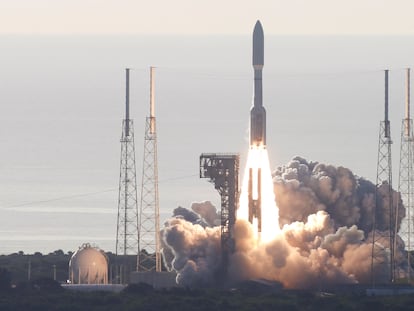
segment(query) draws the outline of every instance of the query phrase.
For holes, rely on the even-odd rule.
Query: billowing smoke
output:
[[[235,241],[235,252],[230,256],[227,277],[228,283],[252,279],[265,279],[280,282],[287,288],[309,288],[317,286],[325,287],[338,284],[369,283],[371,276],[371,263],[373,216],[375,209],[375,196],[376,186],[371,182],[355,175],[347,168],[307,161],[297,156],[286,165],[277,168],[273,174],[274,189],[279,213],[279,225],[274,228],[282,228],[271,242],[257,243],[251,224],[244,220],[237,220],[233,234]],[[169,270],[177,271],[177,283],[187,286],[205,286],[212,285],[222,276],[219,217],[217,210],[210,202],[194,203],[190,210],[181,207],[174,210],[174,217],[166,222],[161,234],[162,238],[164,262]],[[378,187],[379,199],[377,203],[375,229],[377,233],[386,233],[390,227],[390,215],[387,206],[387,183]],[[396,263],[403,271],[406,264],[403,253],[404,243],[399,237],[397,241]],[[405,214],[405,210],[401,203],[399,194],[393,190],[393,205],[400,208],[399,212],[398,227]],[[380,255],[385,262],[389,257],[385,249],[389,246],[389,241],[385,238],[377,242],[385,247]],[[387,281],[383,269],[376,269],[377,277]]]
[[[273,173],[275,194],[280,216],[280,225],[289,224],[295,221],[305,221],[308,216],[319,211],[327,211],[334,223],[335,230],[343,226],[350,226],[355,225],[366,234],[372,229],[373,213],[375,209],[375,185],[371,182],[355,175],[347,168],[310,162],[297,156],[285,166],[280,167]],[[378,229],[384,231],[389,229],[390,221],[387,206],[387,185],[383,184],[379,189],[381,197],[378,203],[376,214],[376,225]],[[394,192],[393,201],[394,207],[400,206],[399,202],[400,198],[397,192]],[[405,210],[401,207],[399,214],[398,225],[405,214]]]
[[[193,211],[180,207],[174,210],[174,217],[167,221],[164,227],[161,231],[162,243],[162,250],[164,262],[168,271],[177,271],[177,283],[185,286],[208,285],[214,283],[216,273],[220,270],[221,260],[221,251],[220,226],[214,226],[219,220],[216,208],[208,201],[201,203],[193,203],[192,206]],[[197,211],[199,214],[192,212]]]

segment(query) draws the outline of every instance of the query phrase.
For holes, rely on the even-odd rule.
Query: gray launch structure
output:
[[[139,209],[138,234],[138,245],[139,255],[137,259],[137,271],[147,272],[150,271],[161,272],[162,266],[160,248],[160,222],[158,180],[158,165],[157,138],[155,108],[155,67],[150,66],[150,116],[146,118],[145,134],[144,139],[144,151],[142,171],[141,196],[141,200]]]
[[[398,213],[403,213],[403,208],[401,205],[403,204],[405,208],[405,216],[402,220],[399,230],[399,234],[405,245],[405,249],[407,252],[407,267],[412,267],[412,252],[414,249],[414,225],[413,221],[414,211],[414,145],[413,122],[410,113],[410,68],[406,68],[405,108],[405,115],[401,125],[401,134],[400,157],[399,174],[398,191],[401,196],[396,213],[396,218],[397,220],[404,215]],[[405,274],[398,271],[395,273],[401,278],[405,278],[409,284],[412,284],[414,275],[413,276],[413,269],[407,268]]]
[[[239,175],[239,154],[227,154],[205,153],[200,156],[200,178],[209,178],[209,181],[213,183],[221,196],[221,237],[222,259],[222,267],[224,271],[221,271],[223,278],[226,274],[226,270],[228,266],[229,255],[234,251],[234,241],[232,235],[233,228],[236,220],[236,211],[238,206],[239,192],[238,193],[239,185],[238,177]]]
[[[378,156],[375,201],[375,208],[372,221],[373,225],[372,230],[372,245],[371,268],[371,281],[373,288],[382,283],[395,283],[395,264],[394,259],[395,237],[395,212],[393,206],[392,173],[391,149],[392,143],[390,125],[390,121],[388,117],[388,70],[385,70],[385,106],[384,121],[380,121],[380,127],[378,149]],[[385,205],[382,209],[389,212],[388,218],[389,220],[387,231],[377,227],[378,220],[385,216],[380,214],[378,207],[380,206],[381,196]],[[385,261],[383,257],[388,257]]]
[[[138,216],[137,195],[136,172],[134,134],[133,120],[129,117],[129,77],[130,69],[126,68],[126,114],[122,125],[121,148],[120,174],[119,185],[117,226],[116,245],[116,255],[138,255]]]

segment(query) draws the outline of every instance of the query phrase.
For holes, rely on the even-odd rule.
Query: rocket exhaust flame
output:
[[[263,147],[257,147],[253,146],[249,150],[239,203],[239,208],[237,212],[237,219],[249,221],[253,226],[253,232],[257,239],[256,244],[272,240],[280,230],[279,225],[279,221],[278,210],[275,201],[275,197],[273,189],[273,184],[269,162],[267,149]]]

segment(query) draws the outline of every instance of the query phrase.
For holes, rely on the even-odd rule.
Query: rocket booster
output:
[[[266,145],[266,112],[263,106],[262,95],[262,71],[264,63],[264,36],[262,26],[259,20],[257,21],[254,28],[253,35],[253,53],[252,62],[254,70],[254,95],[253,106],[250,111],[250,148],[255,147],[259,147],[264,148]],[[260,166],[258,169],[249,168],[248,201],[249,210],[248,211],[248,218],[250,223],[253,223],[253,219],[257,220],[257,229],[260,234],[262,230],[262,188],[261,183],[262,179]]]
[[[248,199],[249,201],[249,208],[248,219],[250,223],[253,223],[253,219],[256,218],[257,222],[258,232],[260,233],[262,230],[262,214],[261,210],[262,200],[261,195],[262,197],[261,182],[261,168],[258,168],[257,173],[256,179],[257,193],[257,198],[253,198],[253,170],[251,167],[249,170]]]
[[[253,53],[252,62],[254,70],[254,99],[253,106],[250,112],[250,146],[266,146],[266,112],[263,106],[262,93],[262,72],[264,64],[264,38],[263,29],[260,21],[257,21],[254,28],[253,35]]]

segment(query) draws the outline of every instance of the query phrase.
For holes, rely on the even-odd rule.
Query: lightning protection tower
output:
[[[146,118],[146,122],[144,142],[144,150],[142,174],[141,203],[139,213],[139,237],[138,246],[139,254],[137,258],[137,271],[152,271],[161,272],[160,240],[159,231],[160,231],[159,218],[159,204],[158,181],[157,146],[157,141],[154,94],[154,76],[155,68],[150,66],[150,116]]]
[[[373,215],[372,246],[372,259],[371,264],[372,286],[374,287],[379,283],[387,282],[393,284],[395,275],[394,268],[394,254],[395,232],[395,217],[393,209],[392,185],[391,147],[392,143],[390,129],[390,122],[388,116],[388,70],[385,70],[385,120],[380,122],[380,126],[378,152],[377,173],[375,200],[375,207]]]
[[[402,121],[401,132],[400,162],[399,173],[399,192],[403,203],[405,207],[405,216],[402,220],[399,233],[405,244],[405,248],[407,252],[407,270],[408,274],[405,276],[408,282],[411,282],[412,275],[411,270],[411,261],[410,254],[414,249],[414,230],[413,226],[414,206],[414,167],[413,169],[414,154],[413,123],[410,114],[410,69],[406,68],[406,81],[405,112],[405,116]],[[399,205],[398,211],[402,210]]]
[[[129,116],[129,67],[126,70],[126,115],[122,125],[121,148],[120,174],[119,185],[118,208],[117,233],[116,244],[116,255],[133,255],[138,254],[138,218],[137,195],[136,175],[135,154],[133,123]]]

